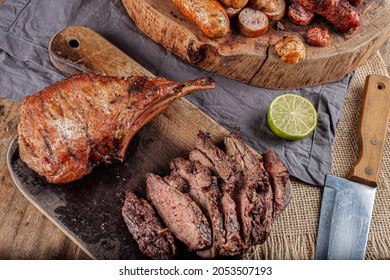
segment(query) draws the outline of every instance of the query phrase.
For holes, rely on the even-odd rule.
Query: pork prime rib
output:
[[[167,228],[163,227],[156,213],[147,200],[140,198],[133,192],[130,191],[126,193],[125,200],[122,210],[122,215],[127,226],[130,232],[137,243],[141,252],[149,257],[153,259],[171,259],[176,253],[176,247],[174,238]]]
[[[79,74],[58,82],[23,100],[21,117],[18,129],[19,135],[19,151],[21,159],[31,168],[51,182],[56,183],[67,183],[78,179],[91,172],[93,167],[103,162],[108,163],[117,160],[123,160],[130,141],[137,131],[145,124],[168,108],[171,103],[176,99],[194,91],[209,89],[215,87],[214,81],[210,78],[202,78],[190,81],[179,83],[162,78],[154,78],[139,76],[134,76],[127,78],[100,76],[92,74]]]

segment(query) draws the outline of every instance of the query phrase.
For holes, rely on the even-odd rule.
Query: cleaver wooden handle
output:
[[[91,29],[83,26],[69,26],[58,32],[52,39],[49,44],[49,56],[54,66],[58,69],[69,74],[74,74],[82,72],[93,72],[97,74],[119,76],[141,75],[152,76],[154,75],[127,55],[98,33]]]
[[[369,75],[366,78],[361,107],[357,132],[358,142],[358,157],[356,162],[347,176],[351,180],[374,187],[376,187],[379,177],[383,151],[386,139],[390,109],[390,78],[378,75]]]

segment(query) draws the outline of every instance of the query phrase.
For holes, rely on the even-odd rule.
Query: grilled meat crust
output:
[[[241,233],[246,245],[249,246],[263,243],[270,234],[270,228],[273,221],[273,193],[269,181],[269,177],[264,167],[262,157],[249,148],[236,133],[232,133],[224,139],[227,154],[232,158],[243,175],[243,181],[239,188],[235,190],[234,197],[238,206],[238,211],[241,224],[244,225]]]
[[[359,14],[356,8],[352,5],[346,0],[296,0],[301,6],[314,13],[318,14],[322,16],[336,27],[340,31],[344,33],[353,33],[357,31],[360,25],[360,21]]]
[[[190,197],[201,209],[209,221],[212,231],[212,246],[205,250],[198,251],[197,254],[203,258],[215,258],[219,253],[220,248],[225,242],[225,231],[223,225],[223,217],[219,207],[219,200],[221,195],[217,181],[217,177],[211,175],[210,169],[198,162],[192,162],[180,157],[174,159],[170,164],[171,169],[172,169],[170,177],[174,178],[178,176],[184,179],[188,187],[186,191]]]
[[[289,173],[287,168],[274,152],[267,151],[259,155],[238,136],[238,131],[234,131],[224,138],[224,149],[218,147],[211,140],[210,133],[200,132],[195,143],[195,148],[189,152],[188,159],[181,157],[174,158],[169,165],[171,172],[163,178],[150,172],[146,177],[146,192],[148,200],[152,203],[169,231],[191,251],[195,251],[199,257],[210,259],[229,256],[238,256],[249,251],[252,246],[263,244],[270,235],[272,224],[285,209],[291,196],[291,190],[288,183]],[[148,230],[154,227],[154,222],[145,221],[148,225],[140,225],[136,222],[135,230],[139,240],[139,244],[147,244]],[[134,202],[134,209],[140,208],[138,212],[143,213],[145,207]],[[152,256],[161,255],[156,253],[152,243],[151,250]],[[167,256],[168,247],[164,247],[162,256]]]
[[[163,227],[156,213],[148,201],[142,198],[140,198],[133,192],[130,191],[126,193],[125,200],[122,210],[122,215],[127,226],[130,232],[137,243],[141,252],[149,257],[153,259],[171,259],[176,253],[176,247],[174,238],[167,228]]]
[[[270,183],[272,187],[274,195],[273,212],[273,216],[275,220],[280,214],[280,213],[284,211],[286,206],[285,201],[285,196],[287,192],[289,177],[290,175],[288,170],[284,163],[280,159],[274,152],[269,150],[263,153],[264,166],[267,172],[270,176]]]
[[[78,179],[91,172],[93,167],[103,162],[122,161],[130,141],[137,131],[152,119],[167,109],[174,100],[194,91],[214,88],[216,83],[210,78],[202,78],[187,82],[179,83],[162,78],[154,78],[139,76],[133,76],[125,79],[117,77],[101,76],[90,74],[79,74],[58,82],[23,100],[21,117],[18,129],[19,135],[19,151],[21,159],[32,169],[52,183],[67,183]]]
[[[224,220],[224,226],[226,233],[225,242],[221,247],[220,254],[224,256],[232,256],[241,254],[244,245],[241,239],[240,232],[240,226],[237,215],[235,202],[232,197],[236,185],[240,184],[240,177],[233,163],[226,153],[212,142],[211,137],[209,133],[199,133],[196,141],[195,142],[195,149],[199,152],[192,152],[192,157],[190,153],[190,160],[197,160],[202,164],[209,168],[213,174],[219,177],[219,182],[221,193],[220,202]],[[201,153],[197,157],[196,153]]]

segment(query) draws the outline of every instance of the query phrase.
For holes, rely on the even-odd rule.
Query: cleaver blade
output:
[[[330,175],[326,176],[322,200],[315,255],[315,259],[350,260],[364,260],[373,208],[377,183],[379,179],[380,169],[384,145],[386,140],[387,127],[390,111],[390,79],[384,76],[376,75],[370,75],[366,77],[357,131],[358,143],[358,155],[356,163],[349,172],[346,179]]]
[[[316,259],[335,259],[344,260],[349,259],[358,260],[364,258],[369,229],[372,213],[376,189],[375,188],[330,175],[326,177],[322,203],[316,251]]]

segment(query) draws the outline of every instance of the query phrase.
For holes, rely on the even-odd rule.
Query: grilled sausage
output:
[[[237,16],[242,9],[243,8],[237,9],[236,9],[232,7],[225,7],[225,10],[229,18],[231,19]]]
[[[278,9],[277,7],[276,11],[268,12],[270,11],[264,11],[264,12],[267,16],[270,21],[277,21],[283,18],[285,14],[286,8],[286,4],[285,0],[276,0],[278,4]]]
[[[275,45],[275,51],[278,56],[285,62],[289,64],[295,64],[305,59],[305,48],[304,44],[301,39],[295,36],[291,36],[282,39],[278,41]]]
[[[298,25],[308,25],[312,21],[314,17],[314,13],[313,13],[297,3],[293,3],[289,6],[288,11],[288,18],[294,23]]]
[[[246,6],[246,5],[248,2],[248,0],[219,0],[223,5],[227,7],[231,7],[235,9],[241,9]]]
[[[230,22],[225,10],[221,3],[216,0],[171,0],[174,4],[186,18],[192,22],[207,36],[211,38],[216,38],[225,36],[229,32],[230,28]]]
[[[275,12],[278,8],[279,4],[278,0],[249,0],[249,5],[254,9],[260,10],[264,12]]]
[[[240,31],[244,36],[252,38],[260,36],[268,31],[269,21],[267,16],[262,12],[249,7],[245,7],[239,14],[238,19],[238,26]]]
[[[330,40],[330,36],[328,30],[329,29],[317,27],[312,27],[307,31],[306,35],[306,39],[309,44],[314,46],[323,47],[329,46],[331,41]]]
[[[323,16],[327,20],[331,23],[340,31],[346,33],[354,33],[359,28],[360,24],[360,20],[358,12],[355,7],[350,4],[347,0],[298,0],[298,3],[308,10],[312,12]]]

